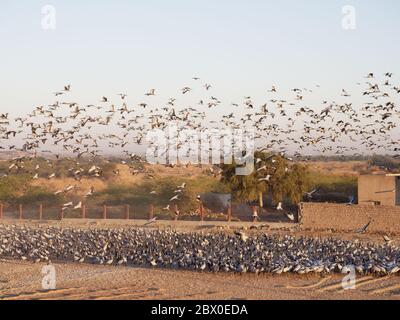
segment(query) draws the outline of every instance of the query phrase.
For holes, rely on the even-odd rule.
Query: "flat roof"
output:
[[[360,174],[360,176],[377,176],[394,177],[400,177],[400,173],[390,173],[386,174],[380,173],[373,174],[375,173],[372,173],[368,174]]]

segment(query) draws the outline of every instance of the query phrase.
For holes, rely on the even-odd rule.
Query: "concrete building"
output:
[[[358,183],[358,203],[361,204],[382,205],[389,206],[400,206],[400,174],[370,174],[359,176]]]

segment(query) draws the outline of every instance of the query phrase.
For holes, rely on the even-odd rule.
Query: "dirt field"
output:
[[[88,299],[93,300],[110,299],[125,300],[136,299],[158,300],[203,299],[230,299],[234,300],[259,299],[263,300],[272,299],[400,299],[400,277],[390,277],[376,278],[368,276],[358,278],[358,287],[354,290],[343,290],[341,285],[342,275],[337,275],[324,277],[316,275],[307,275],[303,276],[295,275],[256,275],[248,274],[242,275],[221,273],[217,274],[157,269],[151,269],[72,264],[54,264],[56,272],[56,289],[49,291],[42,290],[42,276],[41,271],[44,264],[35,264],[17,261],[11,261],[1,260],[0,265],[0,299],[14,300],[27,299],[41,300],[46,299],[70,299],[77,300]]]

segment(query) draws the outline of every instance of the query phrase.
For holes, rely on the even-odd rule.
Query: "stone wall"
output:
[[[308,228],[316,230],[320,230],[331,229],[335,231],[353,231],[362,227],[370,221],[372,221],[367,232],[377,233],[400,234],[400,207],[390,206],[356,205],[348,206],[344,204],[318,203],[301,203],[299,206],[299,219],[303,228]]]

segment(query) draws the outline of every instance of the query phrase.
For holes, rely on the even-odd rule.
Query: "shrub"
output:
[[[58,205],[62,203],[63,199],[64,198],[60,195],[55,195],[44,188],[42,187],[36,187],[32,186],[28,188],[28,189],[23,195],[15,199],[15,202],[21,204],[39,204],[41,203],[45,205]]]
[[[20,194],[24,192],[24,188],[25,189],[28,187],[29,179],[27,175],[21,175],[23,174],[19,175],[13,175],[3,178],[0,179],[0,201],[5,202],[11,202],[15,200]]]

